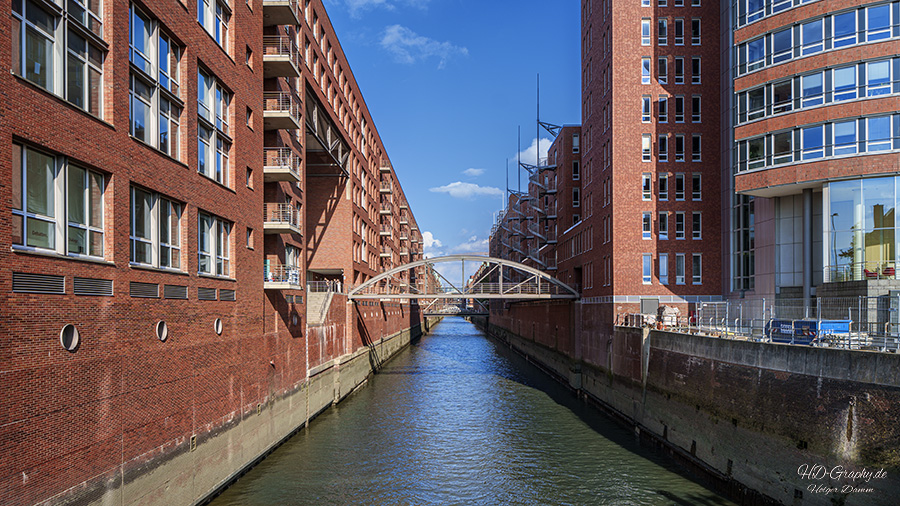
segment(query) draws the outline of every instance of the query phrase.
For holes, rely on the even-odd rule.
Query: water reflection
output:
[[[633,435],[575,399],[572,394],[509,350],[484,337],[474,326],[460,319],[446,319],[431,334],[404,351],[371,380],[371,384],[312,422],[309,432],[301,432],[214,501],[214,505],[323,504],[607,504],[612,505],[731,504],[676,470],[668,460],[637,444]]]

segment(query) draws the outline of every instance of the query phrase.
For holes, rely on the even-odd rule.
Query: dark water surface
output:
[[[447,318],[430,333],[398,355],[370,380],[370,384],[313,420],[308,431],[301,431],[217,498],[212,505],[364,505],[477,504],[552,505],[562,504],[643,505],[709,505],[732,504],[681,473],[665,456],[639,445],[633,434],[584,404],[547,376],[461,318]]]

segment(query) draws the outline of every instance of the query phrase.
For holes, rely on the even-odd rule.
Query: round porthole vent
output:
[[[299,325],[299,318],[297,314],[296,313],[292,315],[292,325],[295,326]]]
[[[167,325],[165,321],[158,321],[155,327],[156,329],[156,334],[159,340],[163,342],[167,340],[168,336],[168,329]]]
[[[221,335],[223,331],[223,324],[221,319],[220,318],[216,318],[214,322],[214,330],[217,335]]]
[[[65,349],[70,352],[76,351],[80,343],[80,335],[76,327],[71,324],[66,324],[60,332],[59,337],[61,346]]]

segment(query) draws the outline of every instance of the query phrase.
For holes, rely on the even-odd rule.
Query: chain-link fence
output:
[[[628,326],[654,325],[661,328],[716,337],[793,344],[896,352],[900,351],[900,292],[888,295],[868,297],[824,297],[811,299],[809,305],[802,299],[778,299],[773,301],[764,299],[699,303],[689,316],[670,316],[630,314],[621,322]]]

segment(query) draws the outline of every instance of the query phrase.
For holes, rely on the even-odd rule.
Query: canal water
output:
[[[732,504],[689,477],[658,451],[641,446],[632,433],[576,399],[574,395],[517,355],[461,318],[448,318],[385,365],[366,386],[312,421],[308,431],[301,431],[214,500],[212,506],[329,505],[515,504],[520,505],[721,505]]]

